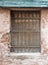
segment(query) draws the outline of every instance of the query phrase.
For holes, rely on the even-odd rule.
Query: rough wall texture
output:
[[[41,38],[42,44],[41,42],[42,48],[41,50],[43,54],[48,54],[48,9],[44,10],[41,10]]]
[[[17,57],[11,57],[10,54],[10,10],[8,9],[4,9],[0,8],[0,65],[48,65],[48,9],[42,9],[41,12],[41,52],[40,56],[35,56],[31,58],[26,59],[28,58],[24,59],[22,59],[26,57],[24,56],[20,56],[23,58],[19,59],[15,58]]]

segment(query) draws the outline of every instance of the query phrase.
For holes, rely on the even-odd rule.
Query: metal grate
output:
[[[18,52],[16,53],[22,52],[20,53],[25,52],[40,52],[40,12],[38,11],[12,11],[11,14],[11,52]]]

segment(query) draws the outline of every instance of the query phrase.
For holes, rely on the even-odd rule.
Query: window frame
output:
[[[31,53],[28,52],[27,54],[31,55],[30,54],[35,54],[36,55],[36,53],[38,54],[40,54],[41,51],[41,45],[40,45],[40,52],[36,52],[34,53],[34,52],[31,52]],[[16,55],[16,54],[20,54],[20,55],[26,55],[26,52],[22,54],[22,53],[15,53],[15,52],[11,52],[11,54]],[[40,15],[40,31],[41,31],[41,15]],[[10,30],[11,30],[11,23],[10,23]],[[15,10],[11,10],[10,12]],[[36,11],[36,10],[33,10],[33,11]],[[40,11],[40,10],[37,10],[37,11]],[[40,32],[40,35],[41,35],[41,32]],[[11,35],[10,35],[10,38],[11,38]],[[11,40],[10,40],[10,43],[11,43]],[[11,31],[10,31],[11,34]],[[41,36],[40,37],[41,38]],[[41,39],[40,40],[41,41]],[[28,10],[27,10],[28,11]],[[31,11],[32,11],[32,10]],[[40,13],[41,14],[41,13]]]

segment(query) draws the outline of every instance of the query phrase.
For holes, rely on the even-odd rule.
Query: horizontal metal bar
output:
[[[39,18],[28,18],[30,17],[26,18],[21,18],[23,17],[19,18],[16,18],[12,17],[12,19],[17,19],[15,20],[19,19],[17,20],[22,19],[20,20],[25,19],[23,20],[27,19],[36,20],[40,20],[40,16]]]
[[[14,30],[13,32],[13,30],[9,32],[14,33],[30,33],[28,32],[33,33],[40,33],[40,31],[38,32],[26,31],[21,30],[23,31],[16,31]]]
[[[40,46],[10,46],[13,48],[40,48]]]

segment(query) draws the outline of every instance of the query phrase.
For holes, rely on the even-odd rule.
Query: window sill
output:
[[[25,59],[33,59],[31,60],[38,59],[43,60],[47,59],[48,55],[44,55],[39,52],[37,53],[15,53],[11,52],[9,56],[12,58],[24,60]]]
[[[26,55],[33,56],[38,56],[42,53],[37,52],[39,53],[15,53],[11,52],[10,55],[13,56],[28,56]]]
[[[10,53],[10,57],[13,57],[17,59],[33,59],[41,56],[41,53],[37,52],[39,53],[12,53],[14,52]]]

